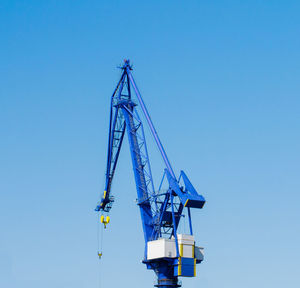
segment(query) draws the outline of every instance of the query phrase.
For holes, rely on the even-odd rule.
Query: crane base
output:
[[[174,279],[160,279],[156,285],[153,286],[155,287],[164,288],[181,287],[181,284],[178,283],[177,278],[176,280]]]

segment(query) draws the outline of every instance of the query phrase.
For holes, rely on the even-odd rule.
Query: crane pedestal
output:
[[[181,287],[181,284],[179,284],[178,277],[176,276],[174,276],[173,267],[166,263],[166,262],[163,261],[159,263],[159,265],[158,269],[155,269],[157,277],[157,284],[155,284],[155,287],[164,288],[170,288]]]
[[[181,287],[181,286],[182,285],[178,284],[178,280],[176,279],[161,279],[157,281],[159,282],[155,285],[155,287],[164,288]]]

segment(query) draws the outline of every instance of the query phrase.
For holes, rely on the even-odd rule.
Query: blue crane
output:
[[[156,287],[164,288],[181,287],[181,282],[177,277],[194,277],[196,273],[196,265],[203,260],[203,249],[195,245],[192,227],[191,208],[201,209],[205,203],[204,197],[198,194],[185,173],[181,171],[178,179],[174,172],[139,91],[132,75],[132,67],[129,60],[125,60],[121,68],[122,74],[111,98],[108,145],[105,185],[104,193],[95,210],[104,213],[109,213],[115,198],[111,194],[112,183],[125,133],[127,131],[137,193],[137,204],[140,210],[145,242],[145,249],[143,263],[156,273],[157,279]],[[165,167],[159,187],[155,189],[153,181],[143,125],[137,109],[140,108],[149,127],[162,157]],[[178,234],[178,227],[182,217],[187,217],[189,225],[189,234]],[[106,226],[110,219],[101,215],[101,221]],[[138,102],[132,100],[133,90]]]

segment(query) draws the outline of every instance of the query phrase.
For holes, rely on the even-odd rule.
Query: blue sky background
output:
[[[110,96],[121,72],[116,68],[127,57],[134,63],[134,76],[176,173],[184,169],[193,183],[208,200],[204,210],[193,212],[194,228],[198,244],[205,247],[206,259],[197,269],[198,278],[183,279],[184,288],[207,288],[300,287],[299,269],[300,215],[299,209],[300,197],[299,163],[300,95],[300,1],[67,1],[10,1],[0,0],[0,201],[0,286],[10,288],[46,288],[153,287],[154,275],[140,263],[143,255],[143,237],[138,209],[134,202],[136,193],[127,139],[123,148],[113,188],[117,200],[111,214],[112,222],[104,238],[104,258],[100,264],[97,258],[97,226],[94,208],[103,187]],[[153,166],[157,164],[159,157],[153,153]],[[155,168],[154,175],[160,175],[161,170]],[[150,151],[155,152],[152,141]]]

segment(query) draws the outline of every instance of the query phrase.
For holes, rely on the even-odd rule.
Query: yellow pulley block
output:
[[[101,223],[103,223],[105,228],[106,228],[106,226],[110,221],[110,217],[108,216],[106,216],[106,219],[103,214],[100,218]]]

